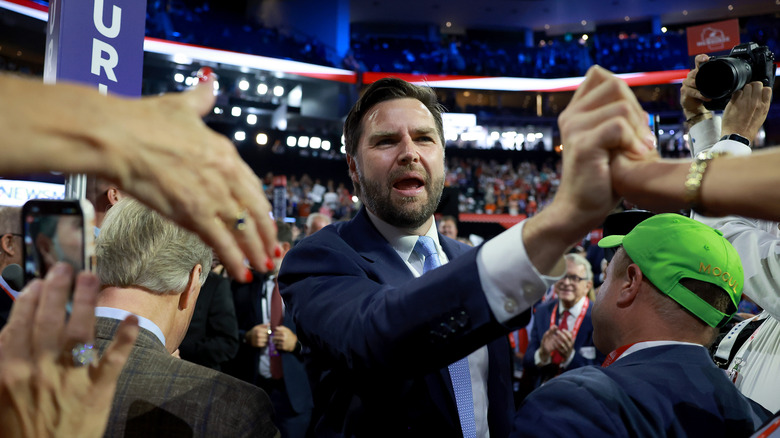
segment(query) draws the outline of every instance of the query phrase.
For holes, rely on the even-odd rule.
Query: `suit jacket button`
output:
[[[513,313],[515,312],[517,308],[517,304],[515,300],[510,298],[506,300],[504,306],[504,310],[509,313]]]

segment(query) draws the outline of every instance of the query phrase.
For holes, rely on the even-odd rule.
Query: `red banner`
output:
[[[708,53],[724,51],[729,51],[740,42],[739,24],[738,19],[733,19],[701,25],[689,27],[687,31],[688,52],[691,57],[701,53]]]

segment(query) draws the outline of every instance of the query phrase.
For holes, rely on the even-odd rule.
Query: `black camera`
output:
[[[753,42],[736,45],[727,56],[712,57],[706,62],[700,65],[696,78],[696,86],[703,96],[713,100],[703,103],[708,110],[721,110],[725,108],[733,93],[741,89],[749,82],[760,81],[766,86],[773,87],[775,79],[775,72],[774,57],[767,46],[760,46]]]

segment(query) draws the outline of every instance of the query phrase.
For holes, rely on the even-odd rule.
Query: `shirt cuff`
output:
[[[716,143],[717,143],[720,137],[722,119],[718,116],[713,116],[713,118],[699,122],[690,128],[689,133],[693,156],[711,147]]]
[[[537,349],[535,353],[534,354],[534,362],[537,368],[541,368],[542,367],[550,364],[551,362],[551,355],[546,361],[542,361],[540,354],[540,349]]]
[[[477,266],[483,291],[494,316],[499,323],[504,323],[524,312],[540,299],[548,288],[561,277],[552,277],[540,274],[531,262],[526,252],[522,238],[523,221],[485,243],[480,249],[477,259]]]

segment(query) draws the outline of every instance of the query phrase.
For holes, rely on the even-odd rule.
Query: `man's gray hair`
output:
[[[584,257],[578,254],[570,253],[564,256],[566,260],[568,260],[574,263],[585,267],[586,275],[586,280],[593,280],[593,273],[591,263]]]
[[[96,242],[97,273],[103,286],[126,287],[139,287],[158,294],[177,294],[183,292],[187,286],[192,269],[199,263],[202,267],[200,279],[201,286],[205,281],[211,266],[212,250],[194,234],[176,225],[134,199],[125,198],[108,210]]]
[[[0,206],[0,235],[5,234],[22,234],[21,215],[21,208],[13,206]]]

